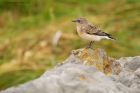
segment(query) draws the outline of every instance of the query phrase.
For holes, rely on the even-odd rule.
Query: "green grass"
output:
[[[23,83],[36,78],[40,76],[43,72],[42,70],[35,70],[37,71],[29,70],[22,70],[20,71],[10,72],[0,75],[1,82],[0,83],[0,87],[1,89],[5,89],[7,87],[11,87],[12,85],[16,85],[15,86],[19,84],[19,83]]]

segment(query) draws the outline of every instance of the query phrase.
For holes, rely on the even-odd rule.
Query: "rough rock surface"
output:
[[[121,58],[117,60],[115,61],[121,64],[121,71],[119,70],[120,73],[117,74],[113,73],[109,76],[105,75],[100,69],[96,68],[96,66],[87,65],[83,64],[85,61],[86,60],[82,60],[74,54],[72,54],[65,62],[57,66],[51,70],[49,71],[47,71],[39,78],[16,87],[12,87],[0,92],[1,93],[140,93],[140,56],[135,57],[131,57]],[[100,61],[98,62],[104,62],[99,59]]]

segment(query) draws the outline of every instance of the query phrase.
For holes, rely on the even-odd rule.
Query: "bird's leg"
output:
[[[87,47],[85,48],[91,48],[92,50],[92,45],[94,42],[95,41],[90,41]]]

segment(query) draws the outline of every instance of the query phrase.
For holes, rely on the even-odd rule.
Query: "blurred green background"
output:
[[[140,55],[140,0],[0,0],[0,90],[4,89],[8,87],[17,85],[39,77],[45,70],[49,69],[66,59],[72,50],[84,47],[86,46],[88,42],[80,39],[76,32],[75,24],[70,21],[78,17],[85,17],[93,23],[100,26],[106,32],[111,33],[118,40],[114,42],[104,40],[95,44],[94,48],[102,48],[106,50],[109,56],[116,58],[127,56],[136,56]],[[57,36],[59,37],[60,34],[60,37],[56,43],[56,45],[54,41]]]

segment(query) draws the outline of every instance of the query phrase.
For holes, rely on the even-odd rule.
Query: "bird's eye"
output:
[[[82,22],[79,20],[77,20],[77,22]]]

